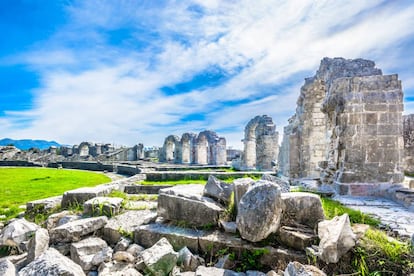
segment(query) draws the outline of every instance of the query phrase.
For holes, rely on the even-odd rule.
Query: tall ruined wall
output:
[[[404,149],[404,169],[407,173],[414,174],[414,114],[410,114],[408,115],[404,115],[403,118],[403,129]]]
[[[250,121],[245,128],[244,147],[244,152],[242,160],[242,169],[273,170],[274,165],[273,164],[277,159],[279,151],[278,138],[278,132],[276,132],[276,126],[273,122],[271,117],[265,115],[261,116],[257,116]]]
[[[349,60],[341,58],[324,58],[315,76],[306,80],[297,103],[296,115],[289,121],[286,131],[279,160],[281,164],[281,173],[289,177],[297,178],[316,177],[320,176],[323,183],[336,184],[340,192],[344,194],[366,194],[373,183],[397,183],[402,181],[402,174],[401,169],[403,154],[402,125],[403,95],[401,88],[401,83],[396,75],[383,76],[381,70],[375,67],[375,62],[361,59]]]

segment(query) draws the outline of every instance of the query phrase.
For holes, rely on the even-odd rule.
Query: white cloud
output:
[[[293,115],[304,72],[311,74],[316,70],[321,58],[328,56],[360,57],[373,59],[380,65],[389,65],[396,69],[400,67],[391,64],[394,59],[400,59],[410,50],[405,47],[399,48],[402,42],[413,39],[414,5],[410,4],[403,8],[394,3],[367,1],[196,1],[169,1],[162,7],[155,4],[140,4],[136,1],[107,2],[103,1],[82,1],[69,7],[68,12],[72,21],[39,49],[24,55],[25,61],[39,70],[43,83],[35,92],[36,98],[33,110],[29,113],[19,113],[3,119],[1,130],[15,137],[26,137],[54,139],[62,143],[78,143],[84,140],[132,144],[143,141],[146,146],[161,145],[164,138],[170,134],[180,135],[184,132],[204,129],[232,129],[225,133],[229,145],[240,147],[244,126],[253,116],[265,114],[272,116],[280,133],[288,118]],[[234,76],[216,87],[191,91],[171,96],[165,95],[159,88],[188,81],[210,66],[217,66]],[[145,28],[155,34],[144,48],[137,50],[106,44],[105,31],[125,27],[140,27],[134,37],[139,38]],[[75,49],[68,47],[64,42],[75,40],[78,34],[83,38],[88,38],[90,47]],[[181,122],[183,118],[194,113],[205,114],[206,121]],[[19,118],[33,120],[30,126],[16,129],[12,120]],[[229,101],[244,101],[236,105],[224,105]],[[406,87],[413,88],[411,78]],[[201,5],[200,11],[194,8],[195,4]]]

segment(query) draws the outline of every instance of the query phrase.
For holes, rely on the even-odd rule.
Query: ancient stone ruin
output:
[[[411,115],[407,115],[403,116],[403,129],[404,149],[404,168],[405,172],[412,174],[414,174],[414,114],[409,114]]]
[[[245,136],[243,140],[244,144],[244,155],[243,153],[241,168],[250,170],[254,169],[261,170],[273,170],[276,162],[279,150],[278,139],[278,133],[276,130],[276,126],[273,122],[271,117],[265,115],[261,116],[257,116],[250,121],[245,128]]]
[[[297,102],[297,107],[295,115],[289,119],[289,124],[285,129],[279,160],[281,174],[293,178],[320,178],[323,184],[334,184],[339,194],[367,195],[374,192],[386,184],[401,183],[403,179],[402,163],[404,154],[402,137],[403,129],[402,113],[403,109],[403,94],[400,81],[397,75],[383,75],[380,69],[376,68],[374,62],[362,59],[348,60],[341,58],[324,58],[321,62],[319,69],[313,77],[306,79]]]
[[[226,141],[224,137],[219,137],[215,131],[202,131],[197,135],[193,133],[184,133],[181,138],[175,135],[171,135],[166,138],[163,146],[158,157],[160,162],[165,162],[181,164],[217,165],[225,165],[227,160],[226,149]]]

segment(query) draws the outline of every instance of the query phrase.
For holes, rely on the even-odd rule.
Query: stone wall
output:
[[[408,115],[404,115],[403,118],[403,128],[404,150],[404,171],[410,174],[414,174],[414,114],[410,114]]]
[[[159,153],[159,162],[165,162],[181,164],[219,165],[226,164],[227,160],[226,147],[226,139],[218,136],[214,131],[203,131],[197,135],[193,133],[184,133],[181,138],[175,135],[170,135],[164,140],[164,144]]]
[[[279,150],[278,139],[278,132],[276,132],[276,126],[273,122],[271,117],[264,115],[262,116],[257,116],[250,121],[245,128],[244,147],[244,151],[242,159],[242,169],[253,170],[251,169],[264,170],[273,170],[274,164],[277,160]]]
[[[297,103],[296,115],[290,119],[289,124],[286,128],[280,156],[281,172],[286,176],[294,178],[316,178],[321,177],[321,181],[326,184],[334,184],[341,194],[367,194],[373,191],[372,187],[387,183],[400,183],[403,179],[402,167],[403,155],[402,123],[403,95],[400,82],[397,75],[389,75],[383,76],[381,70],[376,68],[374,62],[360,59],[348,60],[341,58],[324,58],[315,76],[306,80]]]

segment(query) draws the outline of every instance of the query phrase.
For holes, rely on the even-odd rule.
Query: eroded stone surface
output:
[[[268,237],[271,233],[275,233],[279,228],[283,210],[283,202],[281,198],[281,194],[280,187],[268,181],[260,180],[251,187],[241,199],[238,210],[238,213],[236,219],[237,228],[239,231],[242,238],[254,242],[262,240]]]
[[[61,202],[63,209],[72,206],[70,205],[82,204],[88,200],[96,197],[108,195],[111,191],[119,189],[119,185],[114,183],[112,184],[107,184],[101,185],[94,187],[86,187],[68,191],[63,194],[62,203]]]
[[[207,183],[204,188],[203,195],[207,196],[219,201],[220,202],[229,203],[230,201],[233,190],[233,185],[221,181],[212,175],[210,175],[208,179]]]
[[[52,229],[51,228],[50,235],[51,242],[67,242],[80,241],[81,237],[87,235],[104,227],[108,221],[108,217],[102,216],[101,217],[97,217],[81,219],[70,222],[62,225]]]
[[[50,248],[38,258],[19,271],[19,276],[47,275],[56,275],[79,276],[85,276],[85,275],[81,267],[70,259],[60,254],[56,249]]]
[[[281,197],[284,203],[284,212],[282,221],[282,225],[301,224],[307,225],[313,229],[317,224],[319,222],[325,219],[321,201],[319,196],[315,194],[302,192],[295,192],[293,193],[283,193]]]
[[[83,205],[84,209],[83,214],[89,216],[104,215],[110,217],[119,214],[121,210],[121,205],[123,201],[123,199],[122,198],[114,197],[94,197],[94,198],[87,200]]]
[[[1,260],[0,261],[0,275],[7,276],[16,276],[16,271],[15,267],[13,263],[7,259],[3,259]]]
[[[1,232],[0,237],[0,245],[12,246],[16,246],[22,251],[26,251],[26,245],[29,240],[32,236],[40,227],[34,223],[30,222],[23,218],[19,219],[16,219],[5,227]]]
[[[109,259],[105,257],[106,254],[100,254],[103,256],[102,258],[99,256],[94,260],[95,255],[99,255],[100,252],[108,248],[108,246],[105,241],[99,238],[95,237],[91,237],[71,244],[70,255],[72,260],[81,266],[84,271],[90,271],[93,267],[98,265],[106,260],[109,261],[112,255],[112,250],[110,250],[110,254]]]
[[[356,237],[352,230],[350,223],[348,213],[338,217],[335,217],[331,220],[322,221],[318,225],[318,235],[320,239],[318,256],[327,263],[337,263],[342,256],[355,246]]]
[[[153,274],[158,275],[167,275],[173,268],[176,264],[178,256],[178,253],[174,251],[172,246],[167,239],[163,238],[151,247],[145,250],[140,254],[146,266]]]
[[[168,220],[177,221],[183,221],[191,225],[196,226],[217,225],[220,214],[224,211],[223,207],[211,199],[203,196],[204,185],[192,184],[194,185],[178,185],[174,187],[160,190],[157,209],[158,215]]]

